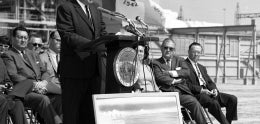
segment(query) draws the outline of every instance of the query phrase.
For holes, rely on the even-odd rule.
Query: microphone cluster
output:
[[[136,20],[141,24],[144,25],[148,30],[148,25],[142,20],[140,16],[136,16]]]
[[[126,18],[123,14],[116,12],[111,11],[103,8],[101,7],[97,7],[97,9],[104,13],[114,16],[116,16],[122,18],[126,21],[127,21],[129,25],[125,26],[124,28],[125,30],[138,36],[144,36],[144,34],[137,29],[136,28],[134,24],[130,19]],[[142,25],[144,25],[147,29],[148,31],[148,25],[142,20],[140,16],[137,16],[135,19]]]

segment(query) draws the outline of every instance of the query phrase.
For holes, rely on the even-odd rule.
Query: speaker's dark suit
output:
[[[98,5],[95,3],[89,5],[89,9],[91,14],[92,22],[87,17],[87,15],[76,0],[71,0],[70,2],[66,2],[58,7],[57,12],[57,16],[56,20],[57,26],[58,31],[61,37],[61,57],[58,70],[60,73],[62,88],[63,109],[64,115],[64,123],[90,123],[90,124],[94,123],[94,115],[92,103],[92,94],[100,92],[100,85],[97,79],[99,75],[99,67],[101,63],[97,52],[95,52],[96,48],[91,48],[92,41],[98,38],[105,33],[105,25],[102,19],[101,12],[97,10]]]
[[[13,122],[13,123],[18,124],[27,124],[27,122],[24,111],[24,107],[22,101],[18,98],[9,95],[3,94],[0,91],[0,124],[6,124],[6,121],[8,110]],[[13,85],[10,79],[9,78],[5,65],[1,57],[0,58],[0,85],[5,85],[6,83],[10,83],[8,84]],[[14,92],[16,92],[15,90]]]
[[[153,61],[152,62],[152,66],[154,70],[155,79],[158,86],[162,91],[167,92],[179,92],[180,104],[191,111],[192,116],[198,124],[205,124],[206,122],[203,111],[200,104],[197,100],[193,95],[190,90],[187,84],[186,83],[185,78],[188,77],[189,73],[189,70],[183,58],[176,56],[174,56],[171,60],[171,67],[168,66],[165,61],[162,57]],[[182,83],[176,84],[171,84],[175,78],[171,77],[168,71],[172,70],[176,70],[176,68],[179,68],[182,67],[179,71],[179,69],[177,69],[177,72],[179,76],[178,78],[181,79],[179,78],[183,79]]]
[[[227,121],[236,120],[237,120],[237,98],[236,96],[220,92],[218,92],[218,96],[215,98],[205,94],[201,94],[200,92],[202,88],[202,87],[199,82],[196,72],[193,67],[189,59],[188,58],[185,60],[188,65],[190,69],[190,74],[187,82],[188,82],[190,88],[193,93],[199,101],[203,107],[204,107],[208,108],[209,112],[222,124],[226,124],[230,123]],[[198,63],[198,67],[202,75],[202,76],[206,82],[206,87],[203,87],[209,90],[216,89],[217,89],[216,85],[211,79],[207,72],[206,68],[202,65]],[[221,107],[226,107],[226,118],[224,115],[221,110]]]
[[[32,91],[33,82],[41,80],[43,75],[41,75],[45,69],[41,66],[40,61],[36,59],[37,57],[36,53],[30,50],[26,49],[23,58],[22,56],[19,52],[19,51],[14,48],[12,48],[2,55],[2,57],[5,63],[9,76],[11,80],[14,84],[14,90],[18,92],[15,92],[9,93],[12,95],[16,95],[22,98],[24,98],[24,105],[31,108],[39,113],[44,120],[45,124],[53,124],[59,122],[61,122],[61,120],[58,116],[53,107],[53,105],[58,108],[59,107],[61,107],[61,98],[58,96],[54,97],[50,99],[45,95],[38,94],[33,92]],[[54,104],[52,105],[52,103],[56,103]]]

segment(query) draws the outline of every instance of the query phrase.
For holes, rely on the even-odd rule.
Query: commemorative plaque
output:
[[[122,49],[121,49],[116,56],[113,65],[113,69],[115,76],[117,80],[117,82],[126,87],[131,87],[137,81],[139,73],[138,73],[136,64],[136,52],[133,48],[127,47]]]

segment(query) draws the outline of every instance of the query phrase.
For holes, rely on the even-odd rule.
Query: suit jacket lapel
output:
[[[35,74],[37,77],[37,73],[35,69],[37,67],[34,67],[32,63],[33,61],[32,57],[30,56],[28,50],[27,49],[23,51],[25,52],[24,56],[25,57],[21,56],[19,51],[17,49],[13,48],[12,47],[12,51],[16,53],[18,57],[19,58],[24,62],[26,66],[32,70]],[[28,61],[27,61],[23,58],[26,57],[28,58]]]
[[[54,59],[54,58],[52,58],[51,63],[53,66],[53,70],[54,68],[55,73],[57,73],[57,66],[58,62],[55,60]],[[57,56],[55,56],[56,59]]]
[[[161,65],[162,69],[166,71],[170,70],[169,66],[166,64],[166,62],[162,56],[159,60],[160,63],[163,63]]]
[[[21,57],[24,62],[28,67],[32,68],[31,63],[28,62],[30,61],[26,61],[24,57],[27,57],[28,58],[26,54],[24,54],[23,57]]]
[[[204,80],[205,80],[206,84],[208,83],[207,80],[208,80],[205,75],[206,75],[202,65],[198,64],[198,67]]]
[[[21,59],[25,64],[26,65],[30,68],[32,69],[32,67],[30,63],[24,59],[24,55],[20,55],[22,54],[17,50],[18,49],[12,48],[12,52],[13,51],[18,54],[17,55],[20,59],[21,57]],[[25,56],[27,53],[27,51],[25,49]],[[28,56],[26,56],[26,57],[27,57]]]
[[[80,16],[88,25],[93,32],[94,34],[94,28],[93,30],[92,22],[90,22],[90,21],[87,17],[85,12],[83,11],[81,7],[77,2],[76,0],[75,1],[74,6],[76,11],[77,11]],[[93,13],[92,15],[94,15]]]
[[[57,61],[56,60],[54,60],[53,56],[51,55],[55,53],[52,53],[52,51],[49,52],[47,52],[50,63],[52,67],[56,74],[57,72]],[[55,59],[56,59],[57,55],[56,57],[55,55]],[[56,61],[56,65],[55,62]]]
[[[196,71],[195,70],[192,65],[189,59],[187,58],[186,60],[188,63],[189,68],[192,70],[196,77],[197,77]]]
[[[199,79],[195,70],[193,67],[193,66],[188,58],[186,60],[188,63],[189,68],[193,71],[194,76],[195,76],[198,83],[200,86]],[[207,81],[206,81],[204,76],[204,72],[202,72],[201,65],[199,64],[197,64],[201,74],[202,74],[202,76],[206,82],[207,83]]]
[[[36,76],[37,76],[37,73],[36,68],[38,67],[35,67],[36,65],[36,63],[35,63],[33,58],[31,57],[33,57],[31,53],[29,53],[26,49],[25,51],[29,61],[30,67],[32,69]],[[35,64],[33,64],[34,62]]]

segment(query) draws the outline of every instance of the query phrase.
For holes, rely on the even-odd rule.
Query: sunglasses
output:
[[[52,39],[57,41],[60,42],[61,42],[61,39],[53,38]]]
[[[4,44],[0,44],[0,48],[1,47],[5,49],[7,49],[11,46]]]
[[[61,42],[61,39],[55,39],[56,41]]]
[[[42,47],[42,44],[34,43],[31,44],[35,47]]]
[[[175,48],[171,47],[166,47],[165,45],[164,49],[167,50],[169,49],[171,51],[175,51]]]

